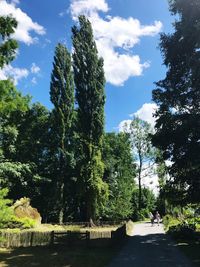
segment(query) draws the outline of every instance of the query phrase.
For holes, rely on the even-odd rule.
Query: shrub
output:
[[[0,228],[4,228],[4,226],[5,226],[7,222],[11,220],[13,215],[13,211],[12,210],[9,206],[12,202],[11,200],[7,199],[6,198],[6,197],[8,193],[8,189],[5,188],[0,190]]]
[[[145,219],[145,217],[142,211],[143,210],[139,211],[135,211],[132,218],[134,222],[135,221],[141,221]]]
[[[7,228],[14,229],[12,228],[27,229],[34,228],[36,224],[36,223],[33,219],[27,218],[17,218],[16,216],[12,216],[12,218],[8,221],[5,223],[4,224],[2,228]]]
[[[8,189],[5,188],[0,190],[0,229],[11,228],[15,228],[26,229],[33,228],[36,224],[35,220],[28,218],[17,218],[14,214],[13,208],[9,206],[12,202],[11,200],[7,199],[6,198],[8,193]]]
[[[194,224],[189,224],[186,222],[176,225],[172,226],[170,226],[168,232],[170,234],[176,238],[183,238],[192,239],[194,236],[196,228]]]
[[[177,218],[172,217],[174,216],[168,215],[166,215],[164,216],[162,221],[166,230],[168,230],[170,226],[171,227],[175,226],[181,223],[180,222]]]

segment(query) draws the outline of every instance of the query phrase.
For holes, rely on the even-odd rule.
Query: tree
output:
[[[171,178],[168,183],[176,192],[180,194],[180,199],[182,204],[186,202],[200,202],[200,197],[199,193],[200,185],[200,156],[199,152],[200,148],[200,89],[199,91],[200,77],[199,73],[200,65],[200,41],[199,37],[200,31],[200,2],[197,0],[186,1],[188,0],[173,0],[169,2],[171,12],[177,18],[174,24],[174,33],[170,34],[161,34],[160,48],[167,68],[166,78],[156,83],[156,88],[153,92],[153,99],[159,107],[156,113],[156,132],[153,137],[153,142],[156,147],[163,151],[164,160],[170,160],[171,164],[169,172]]]
[[[136,117],[132,120],[132,121],[129,129],[124,129],[129,132],[130,138],[132,145],[133,153],[135,157],[137,168],[138,185],[139,189],[138,205],[138,209],[141,210],[142,206],[142,178],[145,176],[150,176],[152,173],[154,163],[154,158],[155,152],[151,144],[150,134],[152,133],[151,125],[145,121],[142,120]]]
[[[53,102],[54,108],[52,114],[54,120],[53,129],[55,137],[56,143],[55,153],[56,153],[58,162],[58,166],[55,166],[57,170],[55,171],[57,184],[56,185],[57,204],[59,208],[59,212],[58,216],[59,220],[59,223],[63,223],[64,213],[64,206],[65,198],[64,194],[66,185],[70,178],[70,168],[72,157],[70,141],[71,136],[71,127],[73,118],[74,106],[74,90],[73,75],[71,69],[71,56],[66,47],[61,44],[58,44],[55,50],[55,54],[54,58],[52,76],[51,74],[50,97],[52,104]]]
[[[98,53],[94,39],[90,22],[83,16],[79,16],[79,27],[75,26],[72,29],[73,36],[72,37],[74,49],[73,58],[74,77],[76,88],[77,115],[78,125],[78,130],[81,153],[82,156],[78,164],[80,169],[79,180],[82,189],[81,196],[82,209],[86,215],[87,220],[95,219],[104,202],[107,192],[107,186],[102,180],[104,169],[101,153],[104,130],[104,110],[105,98],[104,87],[105,81],[103,67],[103,59],[98,57]]]
[[[35,103],[30,107],[24,115],[19,124],[18,129],[18,134],[15,146],[16,150],[15,156],[17,161],[22,162],[24,164],[28,164],[32,166],[32,174],[31,179],[27,179],[26,181],[28,192],[24,188],[22,197],[25,196],[31,198],[32,205],[37,207],[42,215],[43,219],[47,219],[47,208],[51,211],[48,204],[52,198],[51,184],[50,163],[52,159],[49,157],[50,137],[49,139],[50,119],[50,113],[44,106],[39,103]]]
[[[108,184],[109,188],[109,198],[105,207],[103,214],[103,216],[111,220],[117,220],[126,219],[131,217],[133,212],[132,196],[134,188],[136,187],[134,179],[136,175],[135,165],[134,165],[132,156],[131,145],[128,134],[124,133],[114,134],[116,133],[106,133],[103,144],[103,160],[105,165],[104,176],[104,181]]]
[[[30,110],[30,96],[24,96],[19,92],[17,90],[11,81],[6,80],[4,81],[0,81],[0,186],[9,188],[9,197],[16,200],[16,199],[25,195],[30,196],[30,194],[35,195],[37,191],[35,187],[34,187],[39,178],[37,171],[36,161],[32,160],[30,151],[31,145],[35,142],[32,138],[27,144],[26,139],[26,127],[27,123],[30,128],[30,124],[26,118],[27,114]],[[24,156],[24,151],[26,149],[27,152]],[[38,153],[36,157],[38,159]]]
[[[1,38],[0,47],[0,68],[3,68],[4,65],[7,64],[15,58],[16,52],[17,47],[18,49],[18,45],[17,43],[14,39],[10,38],[10,36],[15,30],[17,26],[17,20],[10,16],[0,16],[0,34]]]

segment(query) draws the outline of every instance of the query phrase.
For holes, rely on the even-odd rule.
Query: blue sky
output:
[[[106,104],[105,108],[106,124],[106,131],[117,131],[119,126],[125,121],[131,119],[130,115],[135,114],[150,122],[152,121],[152,110],[156,108],[151,101],[151,92],[155,87],[154,82],[164,78],[165,73],[165,69],[162,65],[162,58],[158,48],[159,40],[159,34],[163,31],[167,33],[172,31],[171,24],[173,20],[168,10],[168,5],[167,0],[73,0],[59,0],[55,1],[43,0],[14,0],[10,1],[0,0],[0,15],[13,14],[17,19],[19,23],[18,28],[14,36],[19,42],[19,49],[17,57],[12,64],[0,71],[0,80],[12,75],[17,87],[24,94],[29,94],[33,96],[33,102],[39,101],[50,109],[52,106],[49,99],[49,88],[53,57],[55,47],[58,42],[64,43],[71,51],[71,28],[77,21],[78,14],[86,14],[89,18],[92,24],[97,45],[100,54],[104,59],[105,65],[104,65],[107,82],[105,87],[106,95]]]

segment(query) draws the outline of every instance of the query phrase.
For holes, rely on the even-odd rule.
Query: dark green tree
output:
[[[33,182],[37,177],[35,170],[35,164],[29,161],[26,158],[18,157],[18,152],[19,136],[24,134],[24,129],[20,128],[28,111],[30,107],[30,96],[23,96],[17,90],[11,81],[6,80],[4,81],[0,81],[0,186],[9,188],[9,197],[16,199],[32,192],[33,192]],[[28,149],[29,144],[27,144],[27,151]],[[30,149],[29,154],[30,156]]]
[[[166,78],[156,83],[157,88],[153,92],[153,99],[159,107],[156,113],[156,132],[153,137],[153,144],[160,149],[163,153],[164,160],[170,160],[172,164],[169,169],[171,179],[168,183],[174,191],[180,194],[180,198],[182,205],[186,202],[200,202],[200,196],[199,192],[200,188],[200,156],[199,152],[200,148],[200,59],[200,2],[197,0],[186,1],[188,0],[172,0],[169,2],[172,15],[176,15],[176,20],[174,24],[174,33],[161,35],[160,47],[167,70]]]
[[[103,160],[105,165],[104,176],[104,181],[108,184],[109,188],[109,198],[106,205],[103,213],[103,217],[110,220],[119,220],[126,219],[131,217],[134,209],[132,201],[132,196],[133,192],[136,187],[135,181],[136,171],[136,167],[133,161],[132,153],[131,149],[131,145],[128,134],[124,133],[114,134],[116,133],[106,133],[103,144]]]
[[[82,192],[81,193],[81,210],[84,210],[85,218],[87,220],[91,220],[96,218],[102,206],[107,194],[107,187],[102,179],[103,177],[104,167],[101,154],[104,129],[104,111],[105,97],[104,86],[105,82],[103,66],[103,59],[98,57],[98,53],[94,39],[91,25],[88,19],[83,16],[79,16],[79,26],[74,26],[72,29],[73,36],[72,37],[74,49],[73,58],[74,77],[76,88],[77,115],[78,125],[78,130],[81,153],[82,156],[79,162],[79,181]]]
[[[0,37],[1,35],[0,42],[0,68],[3,68],[4,65],[9,63],[15,58],[16,52],[17,47],[18,49],[18,45],[17,43],[14,39],[10,38],[10,36],[15,30],[17,26],[17,22],[16,19],[10,16],[0,16]]]
[[[55,54],[54,58],[52,76],[51,74],[50,97],[51,101],[54,106],[52,113],[52,118],[54,122],[52,128],[54,135],[54,140],[56,143],[55,151],[56,159],[55,168],[54,172],[56,176],[56,205],[58,208],[58,219],[59,223],[63,223],[65,206],[65,188],[69,182],[70,178],[70,168],[72,160],[71,141],[71,127],[73,118],[74,108],[74,86],[72,70],[71,61],[71,56],[66,47],[61,44],[58,44],[55,50]]]

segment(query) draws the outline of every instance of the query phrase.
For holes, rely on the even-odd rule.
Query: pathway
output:
[[[108,267],[193,267],[188,260],[178,249],[175,244],[170,238],[169,236],[165,234],[162,224],[159,226],[155,224],[152,228],[151,223],[139,223],[134,226],[133,232],[134,236],[129,237],[129,239],[125,246],[121,251],[118,256],[114,259]]]

